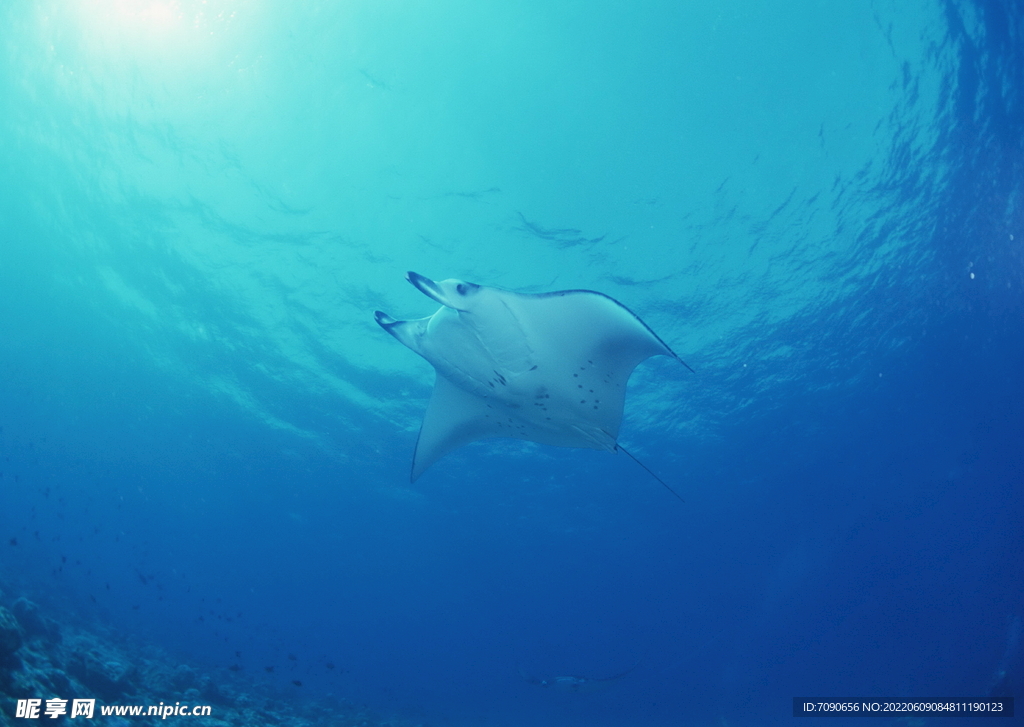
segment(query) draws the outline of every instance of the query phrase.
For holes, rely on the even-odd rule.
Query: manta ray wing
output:
[[[527,439],[524,422],[519,421],[498,402],[490,402],[485,398],[465,391],[438,374],[432,394],[419,433],[414,454],[411,475],[413,483],[431,465],[446,454],[464,445],[480,439],[506,436]]]
[[[519,321],[541,367],[540,374],[549,390],[557,392],[565,420],[603,431],[613,440],[617,439],[623,413],[627,382],[636,366],[651,356],[664,355],[679,358],[638,317],[612,298],[593,291],[575,290],[536,295],[526,295],[503,292],[506,304]]]
[[[637,364],[654,355],[666,355],[680,360],[678,356],[637,316],[616,300],[602,293],[586,290],[570,290],[535,295],[521,294],[503,291],[506,304],[521,322],[529,339],[545,344],[551,357],[573,360],[581,364],[597,356],[606,367],[608,375],[621,380],[627,379]]]

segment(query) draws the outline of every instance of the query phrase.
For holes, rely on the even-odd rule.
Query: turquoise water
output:
[[[967,699],[1021,686],[1021,655],[1008,636],[1024,612],[1021,474],[1023,44],[1020,11],[1013,2],[428,3],[57,0],[0,5],[0,457],[0,526],[3,574],[65,607],[214,666],[236,665],[282,687],[301,674],[304,693],[332,693],[443,724],[743,724],[788,721],[793,697]],[[406,270],[531,293],[578,288],[600,291],[628,305],[697,372],[656,357],[632,376],[620,441],[687,499],[683,506],[625,457],[494,439],[453,452],[412,486],[407,473],[434,372],[375,325],[373,310],[418,319],[437,307],[402,279]],[[527,683],[517,674],[608,676],[641,659],[638,668],[601,693],[568,696]]]

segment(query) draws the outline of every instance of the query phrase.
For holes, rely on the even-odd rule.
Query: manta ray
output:
[[[426,359],[436,370],[435,384],[418,436],[410,474],[413,482],[432,464],[451,451],[478,439],[510,437],[551,445],[625,452],[674,494],[680,496],[617,442],[623,411],[627,380],[637,365],[651,356],[666,355],[694,371],[637,316],[613,298],[591,290],[569,290],[539,294],[523,294],[453,279],[437,282],[411,271],[406,280],[442,306],[432,316],[403,322],[376,310],[375,321],[399,341]]]
[[[632,672],[640,662],[639,660],[628,669],[620,673],[611,676],[600,678],[585,677],[569,675],[551,677],[543,679],[529,676],[519,667],[519,674],[526,681],[531,684],[555,690],[577,693],[593,693],[610,687],[614,682]]]

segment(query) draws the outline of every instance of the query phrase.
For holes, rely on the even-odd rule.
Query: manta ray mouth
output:
[[[453,307],[438,284],[426,277],[412,271],[408,271],[406,277],[407,280],[423,293],[437,302],[447,307]]]

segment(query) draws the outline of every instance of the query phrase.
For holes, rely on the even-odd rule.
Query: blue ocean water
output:
[[[444,3],[221,0],[41,0],[0,4],[0,578],[66,618],[101,623],[212,670],[233,667],[297,698],[332,695],[434,725],[732,725],[789,723],[793,698],[951,700],[1022,695],[1024,589],[1024,30],[1019,3],[995,0],[847,2]],[[405,319],[430,315],[437,307],[402,279],[407,270],[526,292],[596,289],[628,305],[697,371],[694,375],[664,357],[642,363],[631,380],[620,441],[685,497],[681,504],[625,456],[495,439],[453,452],[411,486],[408,469],[434,372],[374,324],[376,308]],[[638,666],[604,690],[580,695],[539,687],[520,675],[605,677]]]

